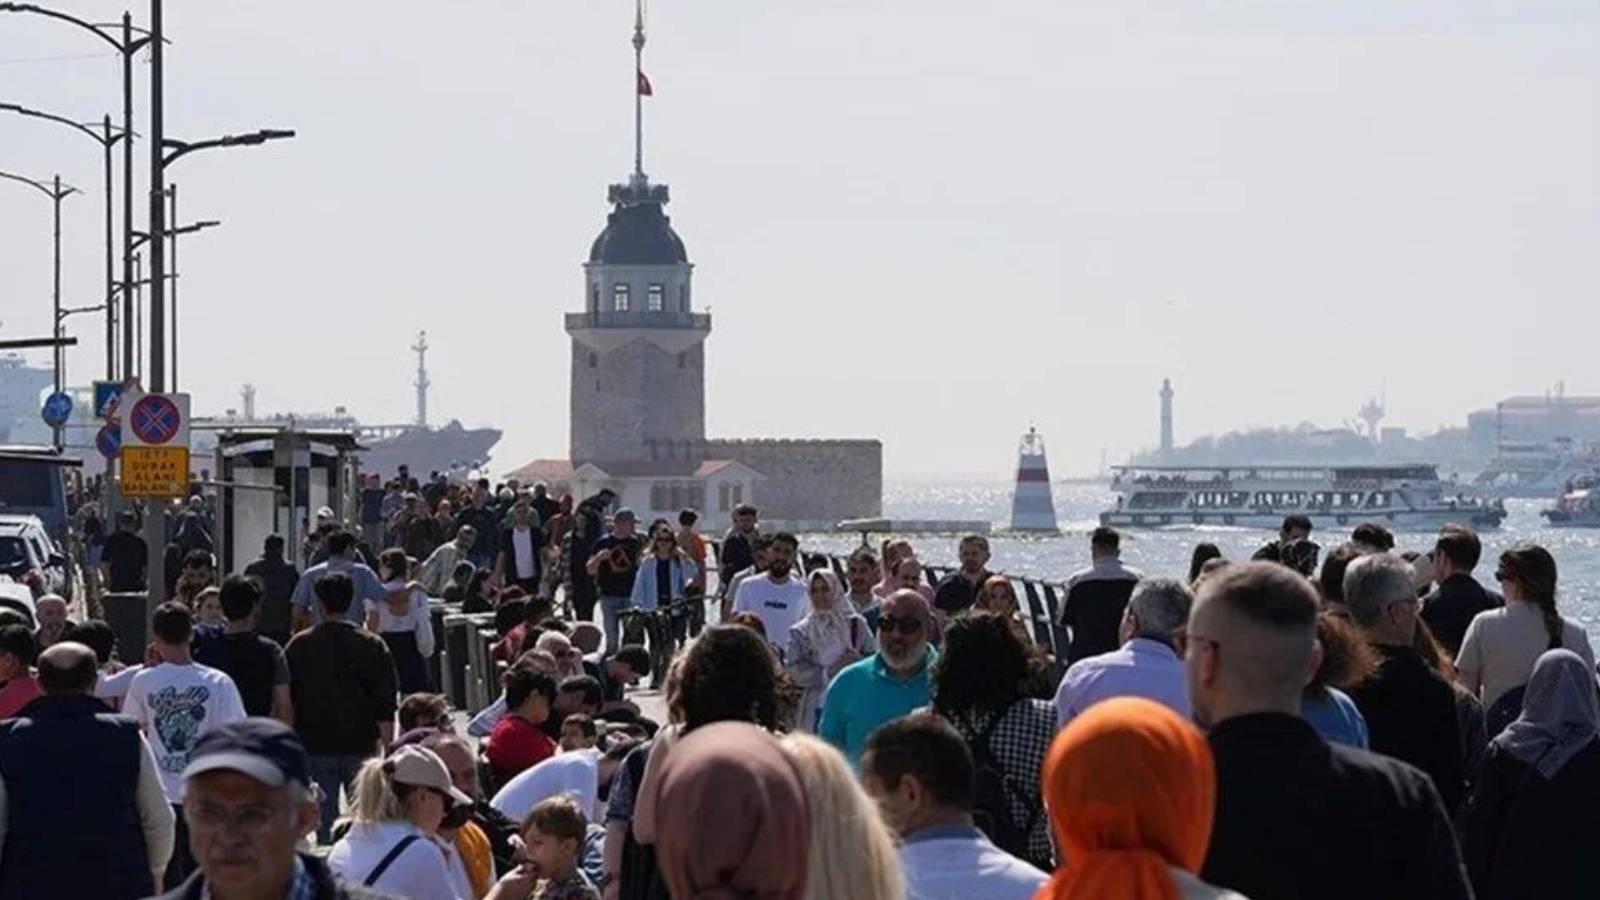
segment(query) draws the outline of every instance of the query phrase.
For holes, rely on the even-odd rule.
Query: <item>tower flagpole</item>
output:
[[[635,178],[641,180],[644,176],[642,165],[642,105],[643,91],[642,50],[646,41],[643,22],[642,4],[644,0],[636,0],[636,15],[635,28],[632,40],[636,58],[635,75]]]

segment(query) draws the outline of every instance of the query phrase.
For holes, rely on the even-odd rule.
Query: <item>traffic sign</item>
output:
[[[123,388],[122,382],[114,381],[94,381],[93,386],[93,392],[94,414],[96,418],[103,419],[109,418],[115,408]]]
[[[123,427],[123,444],[128,447],[140,446],[161,447],[187,446],[189,441],[189,395],[180,393],[144,393],[134,388],[124,392],[118,403],[117,416]]]
[[[44,423],[53,428],[58,428],[65,424],[70,417],[73,406],[72,398],[66,393],[58,391],[53,393],[45,400],[41,413]]]
[[[117,457],[121,447],[121,430],[120,425],[108,422],[99,429],[96,435],[95,446],[102,456],[109,460]]]
[[[188,492],[189,480],[189,451],[186,446],[160,447],[134,446],[130,444],[121,448],[121,489],[124,496],[169,498],[185,496]]]

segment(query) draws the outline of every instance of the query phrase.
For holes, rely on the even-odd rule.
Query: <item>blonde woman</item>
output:
[[[781,740],[781,746],[795,764],[807,797],[811,822],[807,885],[803,900],[834,900],[847,897],[853,900],[902,900],[906,895],[900,860],[893,838],[874,801],[864,792],[843,756],[829,744],[808,735],[792,733]]]

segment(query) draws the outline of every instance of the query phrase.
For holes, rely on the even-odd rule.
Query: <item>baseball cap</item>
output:
[[[317,519],[328,520],[335,518],[335,515],[329,506],[323,506],[317,510],[315,516]]]
[[[433,751],[415,744],[398,747],[383,763],[384,771],[395,783],[435,789],[448,795],[454,804],[468,806],[473,804],[473,799],[454,786],[444,763]]]
[[[622,508],[617,511],[614,516],[614,520],[623,521],[621,520],[632,521],[636,521],[636,515],[632,509],[628,508]]]
[[[280,787],[293,780],[307,787],[311,784],[309,761],[305,748],[293,730],[277,720],[261,717],[252,717],[224,725],[203,735],[191,750],[189,762],[182,774],[184,781],[204,773],[222,770],[237,771],[271,787]]]

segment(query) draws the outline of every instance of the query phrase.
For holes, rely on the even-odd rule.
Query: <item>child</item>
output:
[[[527,864],[536,876],[544,880],[534,896],[537,900],[601,900],[601,894],[590,879],[578,866],[578,855],[587,830],[586,816],[571,798],[563,795],[542,801],[531,810],[523,824],[522,837],[527,849]]]
[[[598,739],[597,727],[593,717],[583,713],[571,713],[563,719],[561,727],[560,750],[564,752],[595,748]]]

